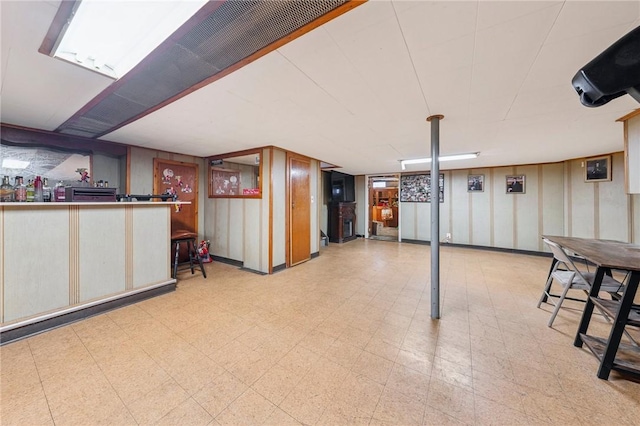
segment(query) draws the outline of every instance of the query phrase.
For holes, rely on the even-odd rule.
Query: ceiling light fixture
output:
[[[480,153],[476,152],[474,153],[458,154],[452,155],[440,156],[439,159],[440,162],[447,161],[462,160],[469,159],[473,159],[478,157]],[[402,170],[406,170],[406,165],[417,164],[429,163],[433,160],[429,157],[421,158],[405,160],[400,160]]]
[[[2,160],[2,168],[11,169],[24,169],[28,167],[30,163],[29,161],[25,161],[14,159],[8,158],[6,158]]]
[[[122,77],[200,9],[207,0],[151,1],[123,1],[81,0],[77,5],[70,20],[61,33],[53,50],[53,56],[98,72],[116,79]]]

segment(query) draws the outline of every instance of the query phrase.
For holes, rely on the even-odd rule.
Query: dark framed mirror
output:
[[[252,150],[230,153],[208,158],[209,170],[209,198],[261,198],[262,194],[262,160],[261,149]]]

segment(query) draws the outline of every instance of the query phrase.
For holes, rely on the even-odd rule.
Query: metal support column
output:
[[[433,115],[427,118],[427,121],[431,123],[431,156],[432,160],[431,175],[431,240],[430,244],[431,254],[431,319],[440,319],[440,273],[439,269],[440,263],[440,235],[439,231],[440,223],[439,212],[440,208],[439,197],[439,176],[440,172],[439,163],[439,121],[445,117],[442,115]]]

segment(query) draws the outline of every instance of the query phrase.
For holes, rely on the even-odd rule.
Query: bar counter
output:
[[[170,271],[170,217],[174,202],[54,202],[50,203],[0,203],[0,344],[116,307],[174,290],[176,285]]]

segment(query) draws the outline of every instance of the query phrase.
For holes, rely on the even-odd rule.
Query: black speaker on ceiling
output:
[[[581,103],[588,107],[597,107],[603,105],[616,98],[628,94],[640,103],[640,26],[624,36],[580,69],[572,79],[572,85],[579,95]]]

